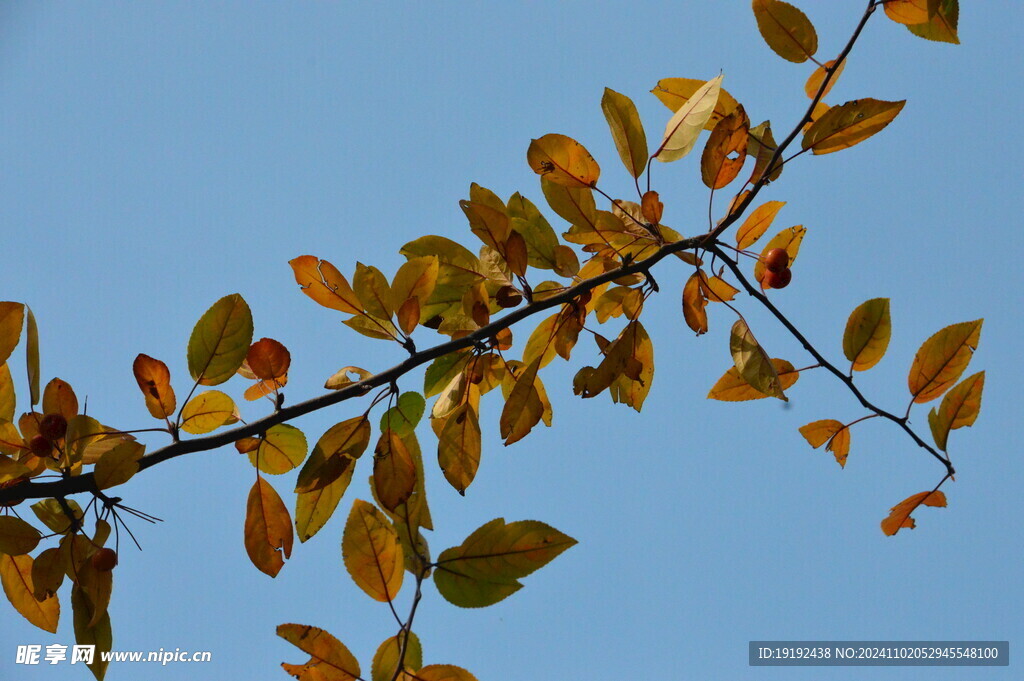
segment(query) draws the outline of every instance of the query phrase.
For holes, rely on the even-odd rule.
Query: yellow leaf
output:
[[[30,307],[26,304],[26,354],[27,372],[30,394],[30,404],[34,407],[39,400],[40,392],[40,362],[38,329],[35,317]]]
[[[306,457],[307,451],[307,443],[304,433],[299,429],[288,424],[278,424],[268,428],[261,440],[257,449],[249,453],[249,461],[262,472],[274,475],[286,473],[301,464]]]
[[[845,427],[843,423],[836,420],[829,419],[812,422],[801,427],[799,431],[813,448],[818,448],[827,442],[837,433]]]
[[[832,452],[834,457],[841,467],[844,467],[849,453],[851,439],[849,427],[844,427],[836,432],[828,442],[826,446],[826,450]]]
[[[589,187],[571,187],[558,184],[542,176],[541,181],[542,190],[549,205],[557,214],[572,225],[586,226],[596,224],[597,210],[593,192]]]
[[[413,257],[401,266],[395,275],[391,287],[392,309],[398,311],[408,301],[415,298],[422,304],[430,299],[438,280],[440,269],[440,262],[437,256],[429,255],[420,257]]]
[[[0,553],[8,554],[13,556],[27,554],[34,550],[40,541],[41,535],[32,525],[15,516],[0,516]]]
[[[257,477],[248,497],[244,531],[244,543],[250,559],[258,569],[274,578],[283,566],[285,558],[290,558],[293,541],[293,534],[291,520],[287,509],[273,487],[261,477]]]
[[[232,294],[220,299],[204,313],[194,328],[188,344],[188,363],[191,376],[201,385],[215,385],[225,382],[234,375],[244,360],[252,340],[253,326],[251,312],[247,304],[239,294]]]
[[[827,74],[827,70],[833,68],[836,60],[830,60],[816,68],[805,84],[805,92],[809,98],[813,99],[817,96]],[[846,65],[846,59],[836,68],[834,73],[830,79],[827,87],[821,95],[823,97],[828,95],[831,90],[838,81]]]
[[[746,401],[771,397],[759,391],[744,380],[735,367],[731,367],[715,384],[709,392],[708,399],[714,399],[722,401]],[[773,357],[772,362],[779,377],[781,390],[788,390],[799,379],[799,374],[790,362]]]
[[[940,491],[922,492],[909,497],[891,509],[890,515],[881,522],[882,531],[888,536],[894,535],[902,528],[914,529],[916,525],[915,520],[909,516],[921,505],[936,507],[946,507],[947,503],[944,493]]]
[[[322,629],[310,626],[289,623],[277,626],[276,634],[311,656],[310,661],[302,665],[281,663],[286,672],[301,681],[355,681],[360,675],[360,668],[357,660],[347,648],[333,636]]]
[[[371,672],[371,681],[393,681],[402,651],[403,638],[405,643],[405,649],[403,661],[403,668],[416,672],[422,665],[422,648],[418,636],[413,632],[401,632],[398,636],[390,637],[381,643],[373,657]]]
[[[305,542],[323,528],[334,512],[351,481],[355,466],[355,461],[343,456],[344,464],[340,473],[329,483],[324,486],[308,492],[297,492],[296,497],[296,514],[295,523],[300,542]]]
[[[566,136],[558,134],[547,134],[538,139],[532,140],[527,152],[527,161],[534,172],[554,183],[570,187],[592,187],[596,184],[600,174],[599,166],[586,149],[578,142]]]
[[[544,410],[535,383],[541,359],[538,357],[522,370],[516,378],[508,377],[514,384],[506,400],[500,419],[500,434],[507,446],[525,437],[540,420]]]
[[[656,97],[672,111],[676,112],[694,96],[705,84],[703,80],[684,78],[666,78],[659,81],[651,91]],[[738,101],[724,89],[720,89],[719,96],[714,109],[708,121],[704,126],[706,130],[712,130],[722,118],[732,113],[738,106]]]
[[[730,339],[730,349],[738,374],[750,385],[761,393],[787,401],[775,365],[758,343],[745,322],[741,319],[736,321],[732,327]]]
[[[843,339],[843,347],[846,358],[851,361],[853,370],[864,371],[876,365],[884,355],[891,337],[891,322],[888,298],[876,298],[867,301],[856,308],[849,317]]]
[[[724,280],[717,276],[708,277],[702,270],[699,270],[700,284],[701,291],[708,302],[725,302],[733,300],[740,291]]]
[[[392,294],[387,280],[378,268],[357,262],[355,274],[353,278],[353,288],[364,310],[377,317],[385,319],[390,319],[395,310]]]
[[[480,428],[476,411],[469,403],[460,406],[447,416],[439,436],[438,449],[438,462],[446,479],[460,494],[464,494],[466,489],[472,482],[479,466],[482,446]]]
[[[648,158],[648,151],[645,133],[637,109],[629,97],[605,87],[601,103],[604,114],[620,157],[627,169],[634,178],[638,178],[644,171]]]
[[[13,421],[16,409],[16,397],[13,380],[7,362],[0,365],[0,419],[11,422]]]
[[[780,56],[789,61],[799,63],[806,61],[816,53],[818,45],[817,35],[813,25],[803,12],[794,6],[780,0],[753,0],[752,6],[759,30],[769,47]]]
[[[69,421],[78,414],[79,406],[77,398],[70,384],[58,378],[54,378],[45,387],[43,393],[42,408],[44,414],[60,414]]]
[[[983,320],[954,324],[946,327],[929,338],[919,349],[914,359],[908,378],[908,386],[915,403],[925,403],[940,396],[959,379],[969,363],[978,344]]]
[[[899,114],[905,104],[905,100],[895,101],[888,101],[864,98],[833,107],[816,120],[804,134],[802,142],[803,150],[811,149],[814,154],[830,153],[849,148],[870,137],[884,128]]]
[[[955,44],[959,44],[958,33],[958,21],[959,11],[958,0],[939,0],[935,14],[930,20],[922,23],[906,26],[910,32],[925,39]]]
[[[325,383],[325,388],[335,390],[339,390],[347,387],[357,382],[365,380],[374,375],[371,372],[354,366],[349,366],[341,369],[331,376]],[[355,376],[355,379],[351,378],[350,374]]]
[[[736,234],[737,248],[746,249],[756,242],[768,229],[779,212],[786,202],[780,201],[769,201],[761,205],[750,214]]]
[[[87,665],[98,681],[102,681],[110,661],[103,659],[105,653],[110,652],[112,645],[112,635],[109,615],[104,608],[97,623],[92,623],[94,608],[84,590],[76,586],[72,589],[71,600],[73,615],[73,625],[75,633],[75,642],[81,646],[93,646],[95,652],[92,663]]]
[[[688,279],[684,287],[682,295],[682,309],[686,323],[698,336],[708,332],[708,322],[706,310],[707,301],[701,288],[700,283],[701,278],[698,273],[694,273]]]
[[[33,585],[33,592],[37,601],[42,601],[56,593],[64,581],[65,573],[59,548],[51,547],[39,553],[32,564],[31,577]]]
[[[798,254],[803,239],[807,231],[803,226],[798,225],[782,231],[772,238],[763,249],[760,257],[754,265],[754,276],[763,289],[768,287],[764,281],[767,270],[764,260],[768,252],[776,248],[783,248],[789,256],[789,264],[791,268]]]
[[[476,677],[466,670],[460,667],[454,665],[440,664],[425,666],[415,673],[415,681],[477,681]]]
[[[392,521],[406,550],[405,556],[407,565],[418,560],[415,551],[409,542],[409,529],[417,530],[418,528],[433,529],[432,521],[426,495],[422,454],[415,432],[412,431],[400,437],[414,464],[415,468],[416,484],[410,497],[393,511],[383,510]],[[423,544],[422,549],[426,551],[425,540],[419,537],[418,542]]]
[[[404,573],[402,549],[397,534],[385,516],[374,506],[366,501],[356,500],[346,523],[342,543],[343,559],[348,572],[357,585],[373,599],[384,603],[393,600],[401,588]]]
[[[777,148],[777,144],[773,136],[770,121],[765,121],[760,124],[749,129],[747,154],[755,158],[754,169],[748,182],[752,184],[760,182],[768,183],[777,180],[781,174],[784,166],[777,161],[770,175],[766,180],[763,176]]]
[[[542,269],[554,269],[557,263],[556,258],[556,250],[560,247],[558,239],[547,219],[540,212],[534,204],[517,192],[510,197],[508,204],[508,210],[511,220],[512,228],[523,236],[527,246],[529,266]]]
[[[295,493],[307,493],[321,489],[334,482],[338,477],[347,472],[351,475],[351,468],[367,447],[371,433],[370,423],[364,415],[338,423],[331,427],[321,436],[298,476],[295,489]]]
[[[938,408],[933,408],[929,414],[929,423],[935,443],[941,450],[946,451],[949,432],[954,429],[973,425],[979,415],[985,376],[983,371],[970,376],[946,394]]]
[[[365,336],[376,339],[387,340],[398,340],[399,336],[397,329],[390,320],[381,319],[365,313],[343,321],[343,324]]]
[[[529,520],[507,523],[501,518],[497,518],[478,528],[460,546],[447,549],[437,558],[434,579],[439,592],[449,602],[460,607],[483,607],[499,602],[522,587],[519,580],[545,565],[576,543],[574,539],[541,522]]]
[[[539,357],[541,369],[546,365],[556,356],[555,340],[560,323],[561,313],[556,313],[540,322],[528,339],[523,352],[523,362],[529,364]]]
[[[694,147],[701,131],[707,123],[714,111],[719,95],[723,76],[720,75],[704,84],[678,109],[668,122],[663,140],[651,157],[663,162],[675,161],[687,155]]]
[[[0,364],[5,363],[18,343],[24,322],[25,306],[21,303],[5,301],[0,303]]]
[[[416,468],[411,456],[401,439],[394,431],[383,431],[375,448],[373,463],[373,484],[375,493],[382,506],[389,511],[393,511],[408,499],[416,485]]]
[[[7,597],[16,610],[32,624],[51,633],[56,633],[60,611],[59,600],[55,594],[41,601],[35,599],[32,578],[33,560],[31,556],[25,555],[12,556],[0,553],[0,581]]]
[[[139,354],[133,364],[133,373],[144,396],[147,409],[154,418],[162,419],[172,416],[176,409],[176,397],[170,382],[170,373],[165,363],[144,354]]]
[[[487,205],[464,200],[459,203],[470,224],[471,230],[484,244],[499,252],[504,251],[504,245],[510,234],[510,223],[505,206],[499,202],[497,208]]]
[[[139,471],[139,461],[144,453],[145,446],[135,441],[129,440],[122,440],[112,448],[105,452],[95,464],[94,473],[96,485],[101,490],[125,483]]]
[[[737,177],[745,162],[748,143],[749,120],[741,105],[735,111],[717,124],[707,142],[702,156],[701,165],[702,180],[706,186],[712,189],[722,189]]]
[[[236,422],[238,418],[237,409],[231,397],[220,391],[210,390],[201,393],[192,398],[185,406],[181,415],[181,429],[192,434],[203,434],[214,430],[222,426]]]
[[[348,313],[357,314],[363,311],[361,302],[346,279],[336,267],[329,262],[310,255],[303,255],[289,261],[296,280],[305,294],[322,306]]]
[[[22,463],[14,460],[5,454],[0,453],[0,483],[5,483],[23,477],[29,476],[31,471]]]

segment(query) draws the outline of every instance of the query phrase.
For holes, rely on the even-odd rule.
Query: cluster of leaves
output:
[[[410,356],[394,368],[378,372],[347,365],[326,380],[327,394],[286,408],[283,400],[292,355],[271,337],[255,340],[251,309],[238,293],[217,300],[195,325],[186,350],[191,386],[180,408],[166,363],[141,353],[132,370],[148,409],[172,443],[149,454],[131,431],[107,426],[80,411],[72,386],[56,378],[39,391],[39,336],[31,310],[19,303],[0,303],[0,505],[0,575],[7,598],[32,624],[56,632],[61,583],[70,580],[76,639],[109,651],[112,638],[107,606],[112,588],[110,536],[117,547],[126,514],[154,521],[106,492],[170,457],[230,444],[249,459],[256,475],[245,508],[244,547],[256,568],[274,578],[291,556],[296,532],[301,544],[317,534],[335,512],[373,439],[367,498],[353,500],[341,538],[342,560],[354,583],[373,600],[388,604],[399,627],[373,657],[372,680],[473,680],[471,673],[451,665],[423,665],[422,644],[412,628],[424,581],[431,577],[441,597],[460,607],[485,607],[521,589],[521,580],[575,544],[575,539],[540,521],[494,519],[434,558],[423,532],[433,530],[417,426],[425,416],[437,441],[437,464],[451,488],[464,495],[477,476],[483,451],[481,400],[499,391],[504,402],[497,428],[504,446],[520,441],[540,424],[552,425],[552,404],[539,373],[557,357],[568,362],[584,333],[593,338],[593,362],[578,369],[571,389],[584,399],[607,392],[612,400],[640,411],[654,379],[654,344],[640,320],[647,299],[659,290],[650,268],[672,254],[694,270],[682,290],[682,319],[697,336],[708,333],[710,302],[736,315],[728,341],[733,364],[712,387],[709,398],[733,402],[773,397],[784,399],[803,371],[825,367],[851,390],[869,413],[855,421],[819,420],[799,430],[814,448],[824,445],[845,466],[853,424],[874,417],[890,419],[945,466],[946,475],[933,490],[913,495],[893,508],[881,527],[888,536],[915,525],[911,515],[920,505],[945,506],[941,485],[955,473],[946,452],[950,430],[974,424],[980,408],[983,371],[958,383],[980,339],[981,320],[948,326],[923,343],[909,372],[910,404],[902,418],[871,404],[854,384],[853,374],[876,366],[890,344],[889,299],[870,299],[851,313],[841,344],[850,369],[842,372],[813,347],[767,297],[773,287],[785,287],[807,231],[801,224],[776,232],[758,254],[749,250],[768,232],[785,202],[762,202],[739,224],[762,188],[779,179],[786,164],[807,151],[820,155],[847,149],[881,131],[900,114],[904,103],[862,98],[831,107],[825,103],[864,24],[882,2],[871,2],[851,40],[834,60],[817,62],[817,32],[802,11],[780,0],[752,0],[758,28],[771,49],[789,61],[818,64],[806,83],[809,111],[782,143],[776,143],[769,120],[753,126],[743,106],[722,87],[723,79],[663,78],[652,91],[672,112],[653,152],[633,101],[607,88],[600,103],[617,150],[635,188],[637,201],[614,198],[598,186],[602,168],[578,141],[550,133],[532,141],[526,154],[550,209],[568,225],[560,235],[535,204],[517,192],[506,200],[474,183],[460,205],[480,245],[476,252],[444,236],[425,235],[400,248],[407,261],[389,278],[376,267],[357,263],[351,280],[328,260],[306,254],[290,261],[295,280],[306,297],[344,317],[343,324],[366,337],[398,343]],[[652,185],[653,162],[675,162],[695,150],[704,131],[709,131],[700,160],[700,179],[710,190],[709,215],[713,215],[715,193],[739,179],[749,157],[754,167],[717,222],[689,239],[662,222],[664,204]],[[282,665],[299,679],[360,679],[359,662],[337,638],[313,625],[281,624],[278,634],[311,656],[307,663]],[[735,304],[742,289],[772,312],[817,361],[803,369],[766,353]],[[956,42],[957,0],[888,0],[885,15],[929,39]],[[365,411],[329,427],[310,449],[306,435],[287,420],[377,390]],[[17,419],[13,380],[7,362],[24,331],[30,408]],[[217,387],[237,375],[250,382],[241,397],[271,403],[271,414],[244,424],[234,398]],[[911,407],[946,395],[927,416],[936,448],[923,442],[907,425]],[[520,359],[511,359],[514,323],[548,312],[520,346]],[[294,515],[268,478],[296,470]],[[392,604],[408,579],[415,583],[411,611],[403,619]],[[425,364],[422,392],[398,390],[398,378]],[[418,350],[412,336],[426,328],[446,339],[427,350]],[[16,514],[18,504],[35,497],[31,507],[47,536]],[[593,328],[623,318],[622,326],[606,336]],[[66,497],[73,492],[91,495],[86,509]],[[45,538],[55,538],[58,545],[30,555]],[[799,134],[802,148],[787,158],[783,154]],[[754,260],[749,277],[739,265],[741,256]],[[735,246],[720,238],[736,223]],[[375,436],[370,414],[382,407]],[[787,277],[773,277],[779,257]],[[85,531],[90,509],[95,529]],[[102,679],[102,662],[91,668]]]

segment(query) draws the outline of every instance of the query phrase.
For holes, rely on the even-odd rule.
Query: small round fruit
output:
[[[788,253],[785,249],[779,248],[774,248],[765,255],[764,262],[767,269],[773,272],[780,273],[788,268],[790,260]]]
[[[41,457],[48,456],[51,454],[53,446],[50,440],[40,435],[36,435],[29,441],[29,448],[34,455]]]
[[[66,434],[67,428],[67,421],[63,415],[55,413],[45,415],[39,425],[39,434],[52,442],[59,440]]]
[[[765,273],[764,282],[768,287],[776,289],[784,288],[791,282],[792,272],[788,267],[779,272],[772,271],[770,270]]]
[[[92,566],[99,572],[111,572],[118,562],[117,552],[110,548],[101,548],[94,553],[91,557]]]

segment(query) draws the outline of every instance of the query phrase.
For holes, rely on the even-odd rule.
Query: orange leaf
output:
[[[251,372],[259,379],[270,380],[285,376],[290,366],[290,353],[284,345],[274,339],[262,338],[250,346],[246,358],[246,362]]]
[[[244,532],[245,546],[250,559],[258,569],[272,577],[276,576],[284,564],[284,559],[290,557],[293,541],[292,523],[288,510],[273,487],[260,476],[251,489],[248,499]]]
[[[293,270],[295,278],[305,294],[322,306],[348,313],[358,314],[363,311],[361,302],[341,272],[329,262],[310,255],[304,255],[293,259],[289,263]]]
[[[815,98],[823,83],[828,69],[832,68],[836,60],[829,60],[817,68],[808,79],[805,86],[805,92],[809,98]],[[845,68],[846,60],[844,59],[830,79],[827,87],[822,94],[822,97],[827,96],[838,80]]]
[[[806,131],[803,137],[802,146],[804,150],[811,149],[815,155],[835,152],[849,148],[870,137],[884,128],[899,114],[905,104],[905,100],[895,101],[888,101],[864,98],[833,107],[821,115]]]
[[[851,361],[853,370],[862,371],[869,369],[879,362],[887,349],[891,334],[891,322],[888,298],[876,298],[867,301],[856,308],[849,317],[843,337],[843,347],[846,358]]]
[[[682,293],[682,309],[686,323],[698,336],[708,332],[708,322],[706,310],[707,301],[701,286],[701,273],[695,273],[688,278]]]
[[[767,270],[764,259],[768,252],[776,248],[785,249],[789,256],[790,268],[797,257],[803,239],[807,230],[802,226],[798,225],[782,231],[770,240],[763,250],[760,257],[754,267],[754,277],[761,285],[762,289],[768,288],[764,281]]]
[[[410,497],[416,485],[416,469],[410,454],[402,441],[393,431],[387,430],[381,434],[374,453],[373,477],[374,489],[382,506],[389,511],[393,511]]]
[[[745,162],[748,142],[749,119],[741,105],[736,110],[717,124],[709,137],[702,156],[701,165],[702,179],[705,185],[712,189],[720,189],[726,186],[736,178]]]
[[[746,249],[758,240],[767,230],[771,225],[777,214],[787,202],[781,201],[768,201],[753,211],[737,231],[736,235],[737,247],[741,249]]]
[[[152,416],[159,419],[166,418],[174,414],[176,407],[176,399],[173,389],[170,384],[170,373],[165,363],[144,354],[139,354],[133,364],[133,373],[144,396],[147,408]]]
[[[915,520],[909,516],[921,505],[937,507],[946,507],[947,503],[944,493],[940,491],[922,492],[909,497],[891,509],[890,515],[881,522],[881,528],[887,536],[895,535],[899,530],[905,528],[914,529],[916,525]]]

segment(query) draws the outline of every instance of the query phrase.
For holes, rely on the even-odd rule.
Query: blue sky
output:
[[[887,130],[850,151],[795,162],[761,197],[788,201],[775,226],[809,228],[791,286],[773,297],[822,351],[838,361],[848,312],[869,297],[891,297],[894,331],[888,356],[858,381],[878,404],[903,410],[907,369],[920,342],[947,323],[987,318],[972,370],[988,369],[981,418],[950,438],[959,479],[946,487],[950,508],[918,512],[918,528],[887,539],[877,527],[891,505],[938,482],[942,468],[890,425],[872,420],[856,427],[847,469],[805,443],[796,429],[811,420],[862,416],[852,397],[825,374],[806,374],[790,392],[792,403],[723,404],[703,397],[729,364],[727,311],[714,309],[711,334],[694,339],[679,313],[679,292],[688,272],[666,261],[644,321],[654,342],[657,370],[651,394],[640,416],[602,397],[584,402],[571,395],[571,375],[593,356],[583,342],[569,366],[559,360],[544,372],[556,424],[505,450],[499,443],[496,400],[484,401],[484,463],[464,499],[448,487],[432,462],[429,430],[423,429],[436,554],[491,518],[544,520],[580,543],[528,579],[520,592],[488,610],[458,610],[429,587],[416,622],[426,662],[461,664],[482,679],[1010,679],[1013,669],[771,669],[746,666],[750,639],[983,639],[1022,640],[1020,458],[1013,446],[1020,381],[1020,173],[1013,144],[1021,117],[1020,4],[1005,0],[964,4],[959,47],[921,41],[880,15],[872,20],[829,101],[907,98],[907,107]],[[648,91],[662,77],[725,78],[724,84],[754,118],[786,130],[807,106],[802,84],[812,69],[780,60],[763,44],[746,1],[717,2],[409,3],[4,3],[0,8],[0,213],[5,236],[0,299],[29,302],[40,323],[44,376],[67,379],[101,421],[126,428],[151,425],[130,369],[137,352],[162,358],[186,392],[185,346],[193,324],[212,301],[238,291],[252,306],[257,335],[278,338],[293,352],[289,402],[319,393],[325,377],[349,363],[378,371],[402,360],[402,349],[357,336],[297,291],[286,260],[309,252],[351,273],[357,260],[394,273],[401,244],[427,232],[474,243],[457,203],[474,180],[505,197],[519,190],[544,208],[539,183],[524,161],[529,139],[555,131],[581,140],[603,166],[602,186],[617,196],[630,191],[598,104],[605,85],[634,98],[653,142],[670,114]],[[254,470],[231,450],[185,456],[139,476],[122,489],[126,502],[166,520],[156,527],[133,525],[144,551],[123,550],[111,608],[117,650],[211,650],[209,665],[111,666],[107,679],[286,678],[277,663],[304,661],[302,653],[273,634],[280,622],[312,623],[339,636],[367,668],[378,643],[394,633],[390,614],[352,585],[341,562],[339,538],[351,500],[368,496],[363,467],[331,522],[271,580],[250,565],[242,544],[242,522]],[[88,679],[85,669],[15,666],[17,644],[74,643],[67,593],[57,636],[33,628],[10,610],[0,620],[0,679]],[[667,224],[688,235],[705,229],[707,203],[694,156],[656,171]],[[800,3],[817,25],[822,59],[840,50],[864,3]],[[745,299],[743,309],[763,345],[801,367],[812,362],[772,319]],[[300,420],[311,441],[356,410],[351,405]],[[273,481],[291,506],[294,473]],[[926,436],[926,409],[917,408],[912,423]],[[422,387],[417,374],[402,381],[405,390]]]

